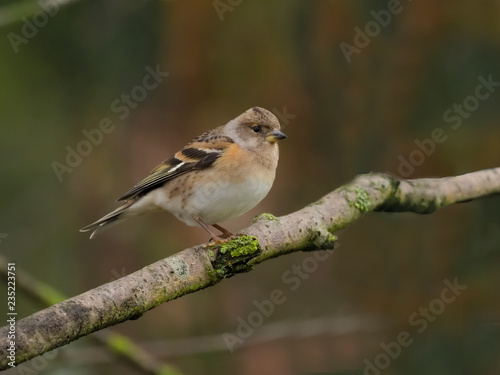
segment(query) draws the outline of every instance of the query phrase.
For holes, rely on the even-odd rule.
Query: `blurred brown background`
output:
[[[279,116],[288,138],[280,144],[281,157],[275,184],[269,196],[250,213],[224,224],[234,232],[249,225],[254,216],[264,211],[279,215],[293,212],[360,174],[372,171],[387,172],[407,178],[449,176],[499,166],[500,80],[500,1],[236,1],[110,1],[55,2],[7,1],[0,8],[0,104],[0,157],[2,161],[1,208],[0,213],[1,253],[24,269],[70,297],[134,271],[179,250],[208,239],[203,229],[186,226],[168,214],[150,215],[120,224],[91,241],[77,230],[115,208],[115,200],[163,160],[200,132],[225,123],[253,105],[263,106]],[[289,283],[290,271],[310,260],[311,254],[299,253],[265,262],[252,272],[156,308],[138,319],[112,328],[142,344],[153,355],[187,374],[254,374],[361,373],[371,362],[370,374],[500,374],[500,288],[500,199],[496,197],[457,205],[427,216],[373,213],[339,234],[339,248],[296,283]],[[60,349],[53,360],[26,363],[37,374],[141,374],[139,370],[113,356],[88,337]],[[235,331],[276,288],[287,297],[232,354],[225,346],[222,334]],[[19,318],[42,308],[17,290]],[[110,119],[109,129],[89,147],[83,132],[98,129],[103,119]],[[411,342],[390,358],[385,350],[406,331]],[[143,89],[148,69],[163,71],[156,88]],[[451,295],[445,280],[468,287]],[[69,160],[65,161],[70,149],[86,155]],[[442,128],[440,143],[429,140]],[[0,299],[7,300],[4,283]]]

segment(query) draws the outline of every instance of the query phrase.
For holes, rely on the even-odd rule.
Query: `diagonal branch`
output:
[[[107,347],[108,351],[120,357],[140,370],[144,373],[151,374],[159,374],[180,375],[181,373],[171,366],[161,362],[140,346],[136,344],[128,337],[114,331],[106,330],[97,333],[91,336],[95,341],[101,344],[100,349],[104,345]],[[35,301],[43,305],[48,306],[55,304],[66,299],[64,295],[50,286],[34,278],[23,270],[16,268],[15,275],[15,284],[17,292],[22,292]],[[0,275],[8,279],[8,261],[4,256],[0,255]],[[23,372],[19,368],[17,372]]]
[[[140,316],[160,304],[216,284],[223,279],[251,270],[253,266],[271,258],[298,251],[309,251],[333,248],[335,240],[334,232],[354,222],[371,211],[431,213],[438,209],[452,204],[500,193],[500,168],[493,168],[460,176],[436,179],[401,180],[385,174],[373,174],[361,175],[315,202],[300,210],[279,218],[266,214],[259,215],[252,225],[243,231],[244,235],[220,247],[216,262],[211,259],[216,249],[205,244],[191,247],[115,281],[98,287],[45,309],[16,322],[15,333],[16,363],[22,362],[96,331]],[[8,369],[9,325],[0,329],[0,369]]]

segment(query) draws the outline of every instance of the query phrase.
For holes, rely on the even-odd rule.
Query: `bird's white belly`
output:
[[[199,225],[193,220],[193,216],[198,216],[208,225],[225,221],[243,214],[258,204],[268,193],[274,180],[266,178],[262,179],[244,178],[237,182],[233,181],[209,181],[200,185],[200,188],[192,190],[188,196],[181,194],[173,197],[169,197],[168,189],[157,189],[151,192],[142,198],[132,207],[135,214],[140,214],[153,208],[166,210],[172,213],[179,219],[189,225],[194,226]]]
[[[216,184],[209,184],[198,190],[193,192],[192,196],[186,201],[186,209],[182,212],[177,213],[172,211],[177,217],[190,225],[197,225],[192,218],[192,216],[198,216],[208,225],[225,221],[241,215],[257,205],[268,194],[273,182],[266,182],[262,180],[249,178],[238,183],[225,184],[223,187]]]
[[[197,226],[197,222],[193,220],[193,216],[197,216],[209,225],[222,222],[241,215],[257,205],[267,195],[271,188],[274,180],[274,173],[266,173],[259,176],[248,177],[239,175],[235,178],[214,180],[210,174],[199,173],[200,182],[197,189],[193,189],[171,196],[170,189],[164,187],[153,190],[137,201],[129,210],[129,214],[138,215],[160,209],[166,210],[172,213],[180,220],[191,226]]]

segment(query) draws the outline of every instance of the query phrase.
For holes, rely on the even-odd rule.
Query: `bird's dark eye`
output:
[[[252,130],[256,133],[260,133],[261,131],[261,127],[258,125],[256,125],[252,127]]]

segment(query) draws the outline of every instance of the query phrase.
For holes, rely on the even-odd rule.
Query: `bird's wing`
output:
[[[196,170],[201,170],[212,166],[217,159],[221,157],[224,153],[234,142],[230,137],[219,135],[214,135],[212,131],[209,131],[196,138],[173,156],[162,163],[152,170],[151,174],[137,184],[125,194],[116,201],[125,201],[138,196],[142,196],[152,190],[160,187],[175,178],[186,173]]]

